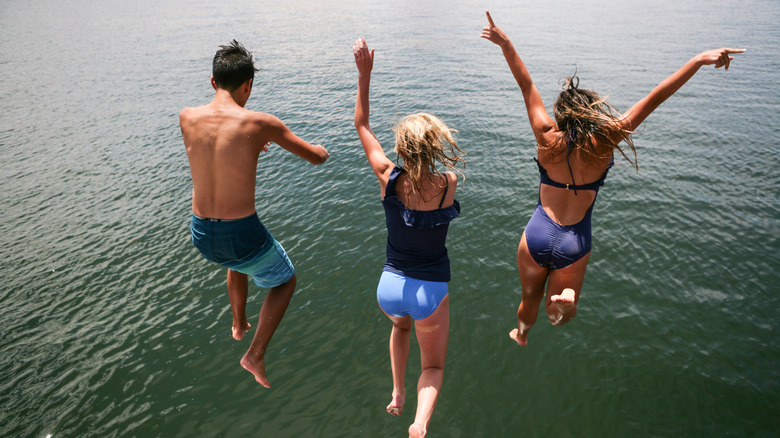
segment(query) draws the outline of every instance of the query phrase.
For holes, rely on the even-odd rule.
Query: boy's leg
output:
[[[247,321],[245,312],[248,293],[248,275],[228,269],[227,276],[227,286],[231,307],[233,317],[232,330],[232,335],[235,340],[241,340],[244,336],[251,326]]]
[[[266,377],[264,357],[267,347],[273,335],[284,315],[294,292],[296,284],[296,276],[293,277],[285,283],[270,289],[264,301],[260,311],[258,325],[248,351],[241,360],[241,365],[255,376],[256,381],[265,387],[270,387],[270,383]]]

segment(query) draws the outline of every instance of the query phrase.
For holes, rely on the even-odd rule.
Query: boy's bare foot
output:
[[[410,438],[424,438],[427,432],[425,427],[416,423],[414,423],[409,427],[408,431],[409,435]]]
[[[386,409],[388,413],[394,416],[398,416],[402,415],[405,401],[405,397],[402,395],[396,395],[394,394],[391,402]]]
[[[245,324],[242,330],[241,325],[242,324],[238,324],[234,323],[232,327],[232,337],[236,340],[242,340],[244,336],[245,333],[251,328],[250,324],[245,322]]]
[[[575,291],[570,288],[565,288],[560,294],[551,296],[552,308],[555,310],[553,315],[548,315],[552,323],[555,324],[561,323],[565,315],[570,314],[575,305]]]
[[[258,360],[253,360],[247,351],[247,354],[241,359],[240,363],[243,368],[252,373],[258,383],[267,388],[270,388],[271,386],[266,376],[265,370],[264,357],[262,357]]]

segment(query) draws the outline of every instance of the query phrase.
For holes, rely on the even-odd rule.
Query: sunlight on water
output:
[[[777,348],[780,194],[777,95],[780,4],[765,0],[731,3],[657,1],[532,3],[494,2],[489,6],[497,23],[512,36],[549,108],[560,87],[559,80],[577,70],[583,86],[607,94],[618,109],[625,110],[697,52],[724,45],[749,47],[728,72],[705,69],[649,118],[637,138],[640,173],[621,161],[612,169],[594,210],[594,250],[576,319],[562,328],[551,327],[542,314],[524,349],[514,347],[508,337],[521,296],[515,261],[517,243],[539,195],[532,136],[520,93],[498,49],[479,38],[485,10],[464,1],[285,2],[274,5],[244,1],[218,5],[205,2],[51,2],[10,0],[0,16],[0,97],[6,106],[0,122],[1,237],[0,436],[260,436],[267,437],[404,436],[414,412],[393,419],[384,412],[392,389],[387,348],[390,324],[376,305],[375,288],[384,259],[385,229],[378,189],[352,126],[356,75],[350,48],[361,35],[377,50],[372,85],[372,126],[387,151],[392,149],[392,125],[400,116],[421,110],[436,114],[454,129],[470,160],[458,194],[464,214],[450,225],[452,327],[444,388],[430,427],[432,437],[578,436],[773,436],[780,427],[775,412],[780,404],[780,353]],[[303,138],[330,148],[331,160],[316,168],[275,147],[259,163],[257,205],[261,218],[288,251],[298,274],[298,290],[268,352],[268,372],[274,389],[262,391],[238,363],[249,342],[232,342],[224,272],[201,258],[189,241],[190,178],[176,115],[181,108],[210,100],[210,61],[217,46],[235,37],[254,52],[261,68],[248,108],[275,113]],[[412,347],[407,376],[408,404],[416,404],[413,388],[419,372],[419,351]],[[264,292],[250,287],[249,318],[255,320]]]

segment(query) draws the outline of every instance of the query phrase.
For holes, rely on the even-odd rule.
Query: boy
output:
[[[270,387],[265,370],[264,355],[269,342],[288,306],[296,284],[294,268],[282,247],[265,228],[258,218],[255,208],[255,178],[259,154],[267,150],[271,141],[315,165],[324,163],[329,157],[328,151],[320,145],[312,145],[293,134],[282,121],[270,114],[251,111],[244,108],[251,93],[256,68],[251,54],[234,39],[229,45],[221,46],[214,57],[211,82],[216,94],[211,103],[200,107],[183,109],[180,114],[180,126],[189,161],[193,185],[191,233],[193,242],[204,257],[228,268],[227,285],[233,317],[232,332],[234,339],[241,340],[250,327],[245,314],[249,274],[259,287],[270,288],[260,312],[258,326],[248,350],[241,360],[241,366],[254,375],[256,381],[265,387]]]

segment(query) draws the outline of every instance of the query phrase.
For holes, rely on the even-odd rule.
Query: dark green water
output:
[[[60,1],[8,0],[0,13],[0,182],[0,437],[126,437],[403,437],[414,413],[410,408],[400,420],[384,413],[392,389],[387,344],[391,325],[375,303],[375,288],[383,262],[385,233],[377,186],[352,127],[356,74],[350,50],[355,37],[365,36],[377,52],[372,87],[372,123],[382,143],[391,151],[391,125],[402,115],[423,110],[436,114],[459,131],[458,141],[469,154],[466,181],[458,187],[464,214],[452,224],[448,246],[452,260],[451,337],[444,389],[429,430],[432,437],[771,437],[780,430],[780,346],[778,342],[780,275],[780,145],[780,4],[774,0],[736,2],[678,1],[491,2],[478,6],[466,1],[282,2]],[[641,173],[622,163],[612,170],[594,211],[594,249],[576,320],[559,329],[540,318],[523,350],[508,339],[520,298],[515,262],[516,244],[536,202],[538,178],[533,160],[534,144],[521,97],[497,47],[479,38],[486,6],[515,42],[549,106],[559,89],[558,80],[577,69],[583,86],[607,95],[623,111],[697,52],[722,46],[748,47],[727,72],[706,68],[648,119],[637,141]],[[248,108],[275,113],[303,138],[330,148],[331,161],[315,168],[275,147],[259,164],[257,207],[263,221],[286,247],[298,271],[299,287],[266,359],[273,389],[263,389],[237,364],[249,343],[230,340],[230,312],[222,270],[202,259],[188,241],[190,180],[177,120],[178,110],[210,100],[210,61],[217,46],[235,38],[249,46],[262,66]],[[419,372],[419,355],[413,343],[406,386],[411,395]],[[264,291],[252,288],[249,309],[255,320]]]

